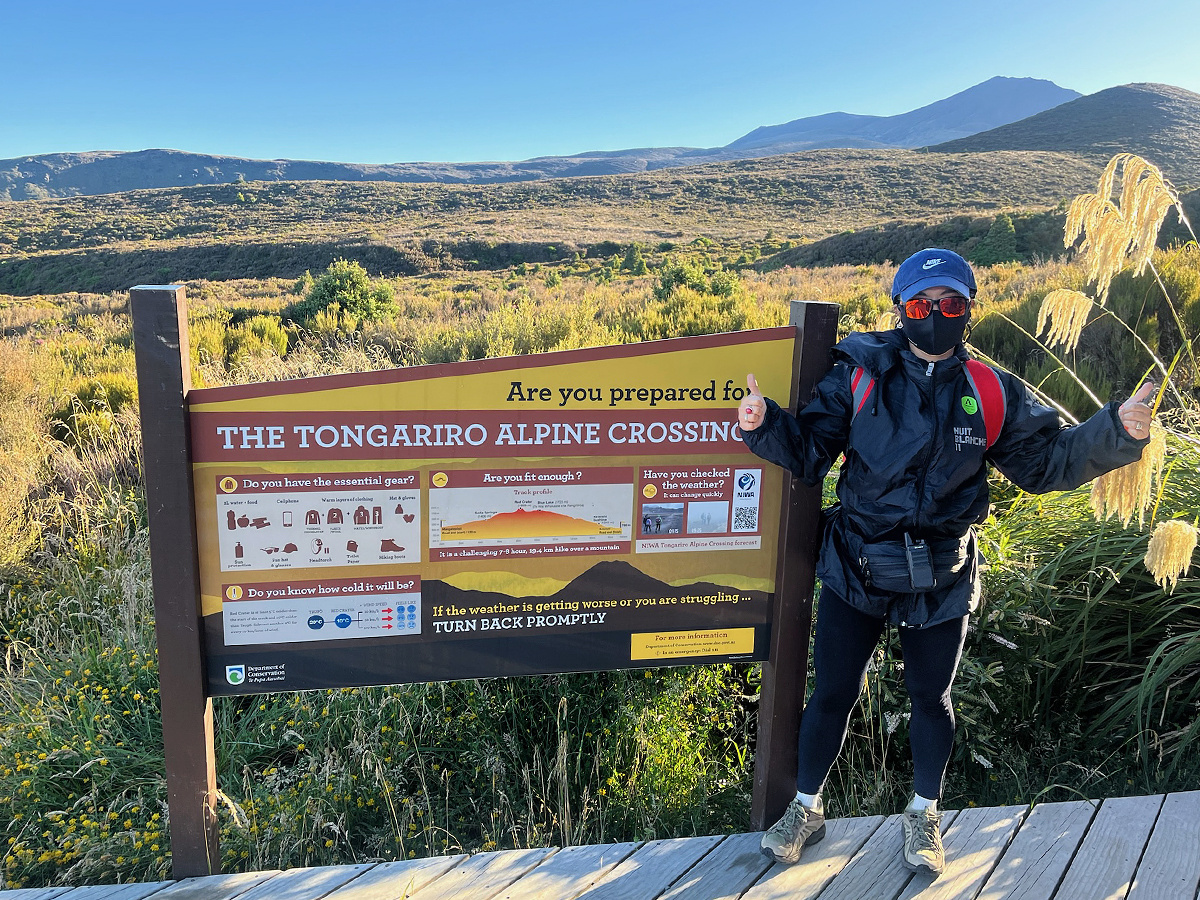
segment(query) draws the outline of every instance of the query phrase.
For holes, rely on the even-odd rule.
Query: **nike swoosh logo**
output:
[[[927,270],[935,266],[943,263],[945,261],[941,258],[928,260],[923,264],[922,269]]]

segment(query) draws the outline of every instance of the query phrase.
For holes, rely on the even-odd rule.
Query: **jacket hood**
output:
[[[908,341],[899,328],[886,331],[864,332],[853,332],[835,345],[831,352],[834,361],[847,361],[864,369],[874,377],[878,377],[898,363],[900,351],[908,349]]]

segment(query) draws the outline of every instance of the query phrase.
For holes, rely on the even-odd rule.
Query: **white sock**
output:
[[[822,802],[820,794],[807,794],[797,791],[796,796],[805,807],[809,809],[818,810],[822,809]]]
[[[928,799],[914,793],[913,798],[908,805],[907,809],[913,811],[919,811],[930,810],[937,813],[937,799]]]

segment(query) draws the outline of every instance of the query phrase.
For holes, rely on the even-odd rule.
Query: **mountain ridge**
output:
[[[1062,88],[1052,82],[1029,78],[1006,78],[998,76],[949,97],[910,111],[892,116],[868,116],[839,112],[810,117],[779,125],[761,127],[730,143],[726,148],[747,148],[760,146],[785,147],[790,151],[835,147],[885,147],[914,148],[963,137],[1023,119],[1083,96],[1079,92]]]
[[[516,162],[414,162],[387,164],[364,164],[282,159],[266,160],[192,153],[180,150],[100,151],[48,154],[0,160],[0,200],[44,199],[114,193],[132,190],[257,181],[377,181],[486,184],[598,175],[614,175],[712,163],[762,158],[805,150],[828,148],[914,148],[992,128],[1081,96],[1042,79],[995,77],[946,98],[896,116],[861,116],[845,113],[829,113],[756,129],[720,148],[665,147],[583,152],[567,156],[544,156]]]

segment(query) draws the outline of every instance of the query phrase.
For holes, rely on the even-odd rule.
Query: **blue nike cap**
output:
[[[953,288],[969,299],[974,299],[977,290],[975,277],[972,268],[963,257],[952,251],[936,248],[926,248],[911,256],[900,265],[894,278],[891,292],[894,303],[903,303],[924,289],[933,286],[943,286]]]

